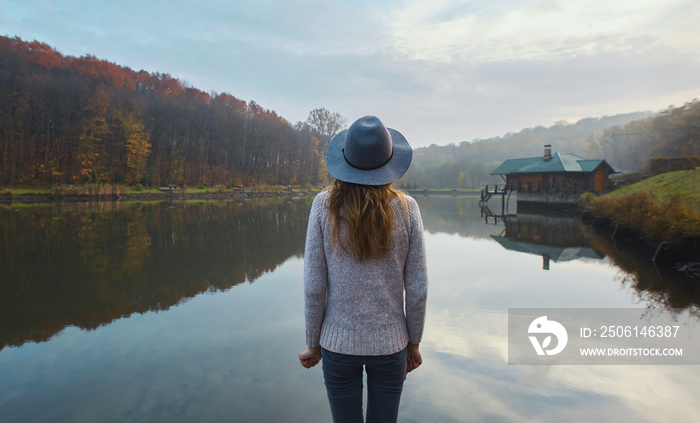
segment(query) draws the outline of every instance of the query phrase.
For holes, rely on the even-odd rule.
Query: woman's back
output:
[[[324,191],[315,198],[310,217],[305,256],[305,289],[318,293],[318,301],[325,304],[324,316],[320,316],[320,303],[315,306],[307,305],[307,323],[319,323],[325,317],[321,327],[312,324],[306,329],[313,334],[320,329],[320,343],[329,350],[346,354],[363,355],[381,355],[394,353],[404,348],[410,339],[420,340],[424,315],[427,283],[423,242],[423,229],[417,204],[411,197],[395,197],[390,200],[393,220],[391,227],[389,248],[382,257],[358,259],[351,249],[334,241],[332,234],[336,220],[331,215],[328,204],[331,193]],[[338,234],[341,242],[347,242],[348,226],[342,219],[339,223]],[[405,291],[406,315],[404,315],[404,289]]]

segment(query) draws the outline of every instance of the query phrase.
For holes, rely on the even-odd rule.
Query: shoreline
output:
[[[63,194],[59,195],[50,193],[42,194],[18,194],[12,195],[0,194],[0,204],[23,203],[83,202],[145,201],[180,200],[260,198],[315,196],[317,191],[287,191],[281,192],[275,191],[253,192],[238,191],[232,192],[221,192],[191,193],[175,191],[174,192],[114,194]],[[472,190],[453,190],[444,191],[434,190],[403,190],[412,196],[439,195],[449,196],[480,195],[480,191]]]

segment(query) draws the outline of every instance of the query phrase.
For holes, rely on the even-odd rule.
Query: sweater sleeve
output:
[[[327,264],[324,249],[323,234],[321,217],[325,196],[321,194],[314,199],[311,210],[308,224],[304,258],[304,287],[306,343],[308,347],[314,348],[320,345],[320,333],[325,313],[328,287]]]
[[[421,342],[425,320],[428,282],[424,239],[423,234],[423,224],[417,203],[412,198],[408,200],[409,210],[410,227],[409,240],[409,248],[404,270],[404,277],[406,316],[407,327],[409,336],[409,342],[416,344]]]

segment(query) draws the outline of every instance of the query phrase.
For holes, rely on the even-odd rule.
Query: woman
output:
[[[324,379],[334,422],[362,422],[363,369],[367,372],[368,391],[367,422],[396,422],[401,393],[406,374],[422,364],[419,346],[423,332],[427,292],[427,275],[421,216],[415,200],[393,189],[392,184],[407,172],[412,158],[412,148],[398,131],[386,128],[377,117],[365,116],[333,138],[328,148],[326,160],[328,171],[336,180],[330,189],[323,191],[313,201],[308,226],[304,264],[304,287],[307,349],[298,355],[302,365],[309,369],[323,360]]]

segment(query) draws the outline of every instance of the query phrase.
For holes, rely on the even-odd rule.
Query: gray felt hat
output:
[[[407,172],[412,159],[412,149],[403,135],[394,129],[388,128],[375,116],[365,116],[354,122],[349,129],[342,131],[333,138],[329,145],[326,156],[326,163],[329,173],[335,178],[341,181],[364,185],[383,185],[395,182]]]

